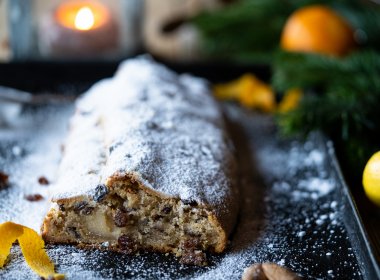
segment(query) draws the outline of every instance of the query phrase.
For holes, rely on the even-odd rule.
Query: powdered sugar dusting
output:
[[[38,111],[32,110],[24,112],[21,119],[14,119],[12,127],[0,128],[0,170],[8,174],[11,188],[5,188],[1,193],[0,223],[9,220],[28,226],[39,231],[42,218],[45,214],[50,204],[51,189],[47,186],[41,186],[38,182],[38,178],[42,176],[46,177],[51,182],[55,181],[57,168],[61,155],[59,147],[62,141],[62,137],[66,132],[67,119],[72,113],[72,106],[63,106],[57,109],[53,107]],[[33,202],[27,201],[24,197],[31,194],[41,194],[44,198],[38,202]],[[49,121],[45,121],[48,115]]]
[[[77,113],[73,119],[69,138],[66,145],[57,191],[56,198],[90,194],[98,184],[107,182],[108,178],[114,175],[133,175],[138,177],[144,184],[165,196],[170,196],[182,199],[190,199],[209,205],[232,223],[236,214],[235,198],[237,193],[232,189],[235,169],[234,155],[224,130],[221,113],[216,103],[211,96],[205,81],[186,75],[180,76],[146,57],[125,61],[119,68],[114,78],[105,80],[93,86],[80,100],[77,105]],[[72,162],[76,162],[74,169]]]
[[[56,264],[59,272],[66,273],[68,279],[240,279],[244,268],[255,262],[271,261],[285,266],[312,279],[363,279],[352,244],[342,220],[342,216],[345,210],[337,190],[342,187],[335,174],[324,144],[316,134],[305,141],[282,140],[276,136],[275,128],[270,118],[248,113],[234,106],[227,106],[228,118],[233,121],[231,128],[241,168],[242,193],[239,223],[231,238],[231,242],[225,254],[210,257],[210,266],[200,268],[178,264],[175,257],[149,253],[131,256],[110,252],[81,250],[71,246],[48,246],[48,253]],[[0,191],[0,221],[11,220],[27,224],[38,230],[46,206],[46,200],[32,203],[23,199],[23,193],[41,191],[43,195],[51,193],[55,185],[41,186],[37,183],[37,178],[42,175],[54,182],[55,171],[58,167],[61,141],[65,138],[67,122],[73,108],[41,108],[35,112],[23,113],[21,121],[26,125],[17,129],[8,130],[0,129],[0,168],[11,175],[11,187]],[[5,268],[0,271],[0,279],[39,279],[26,265],[18,246],[13,247],[10,259]],[[330,187],[322,191],[315,186],[328,182]],[[305,196],[300,200],[294,192],[302,192]],[[204,149],[205,156],[209,156],[208,149]]]

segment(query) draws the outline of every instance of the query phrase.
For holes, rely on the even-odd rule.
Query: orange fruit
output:
[[[375,204],[380,207],[380,151],[378,151],[371,157],[367,163],[363,172],[363,181],[362,179],[364,190],[368,198]]]
[[[352,49],[354,45],[353,30],[350,26],[347,21],[331,9],[322,5],[312,5],[296,10],[288,19],[283,30],[281,40],[281,47],[285,50],[299,52],[310,52],[336,56],[341,56],[346,54]]]

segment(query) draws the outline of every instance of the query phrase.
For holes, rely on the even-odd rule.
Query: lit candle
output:
[[[96,54],[103,54],[110,53],[117,49],[119,41],[118,26],[111,13],[107,8],[98,2],[90,1],[66,1],[57,7],[54,12],[43,18],[40,24],[40,35],[39,39],[41,52],[48,55],[80,57],[87,57]]]

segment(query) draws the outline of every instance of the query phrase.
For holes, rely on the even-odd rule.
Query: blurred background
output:
[[[97,60],[117,60],[143,52],[149,52],[164,59],[183,62],[202,61],[213,59],[243,63],[271,63],[277,50],[281,49],[296,51],[321,53],[330,55],[343,56],[358,48],[375,49],[379,48],[379,7],[375,0],[348,0],[332,1],[294,0],[290,1],[260,0],[168,0],[158,2],[153,0],[140,1],[136,0],[77,0],[59,1],[33,0],[29,1],[15,0],[0,0],[0,57],[1,61],[18,60],[86,59]]]

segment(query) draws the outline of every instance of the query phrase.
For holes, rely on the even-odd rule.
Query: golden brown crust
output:
[[[192,202],[188,204],[177,198],[170,198],[153,191],[131,177],[114,176],[107,181],[107,193],[100,202],[91,197],[82,196],[55,200],[56,204],[47,214],[41,229],[44,240],[49,243],[76,244],[81,247],[88,247],[105,249],[113,251],[132,253],[139,250],[172,253],[185,259],[187,264],[194,260],[201,265],[205,263],[203,251],[210,251],[216,253],[220,253],[225,250],[227,242],[227,235],[213,211],[206,205],[202,205]],[[115,220],[115,212],[125,216],[129,207],[137,218],[133,224],[124,224],[120,225],[120,221]],[[124,235],[132,249],[121,247],[119,239]],[[98,225],[99,230],[103,227],[103,231],[91,232],[94,229],[85,225],[89,223]],[[165,214],[160,213],[165,205],[170,208],[170,215],[167,213],[167,218],[162,218]],[[148,239],[162,233],[163,234],[160,240],[156,242]],[[141,222],[149,219],[149,226],[142,227]],[[160,227],[159,232],[155,232],[156,227]],[[117,226],[110,224],[114,222]]]
[[[135,251],[137,247],[168,251],[183,257],[185,264],[193,260],[198,264],[203,263],[203,251],[221,252],[226,248],[227,238],[235,225],[238,209],[238,189],[236,183],[236,161],[230,139],[226,133],[220,109],[211,96],[205,81],[186,75],[178,75],[146,58],[139,58],[122,63],[115,77],[98,83],[78,101],[67,141],[53,198],[53,209],[48,213],[42,229],[44,238],[50,242],[74,242],[80,244],[100,244],[107,243],[109,248],[121,248],[125,251]]]

